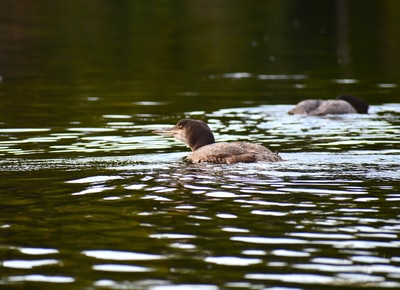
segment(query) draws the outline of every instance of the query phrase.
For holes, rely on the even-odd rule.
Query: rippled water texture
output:
[[[265,290],[400,289],[400,53],[400,1],[384,0],[358,1],[334,0],[197,1],[106,1],[2,0],[0,11],[0,289],[76,289],[203,290],[242,289]],[[262,144],[279,153],[285,161],[276,163],[190,164],[184,160],[190,149],[178,141],[153,134],[153,130],[174,125],[182,117],[206,120],[219,141],[248,141]],[[287,111],[300,100],[308,98],[329,99],[341,94],[351,94],[364,99],[371,105],[369,114],[313,117],[288,115]]]
[[[286,289],[301,289],[305,286],[381,287],[400,288],[399,160],[400,107],[397,103],[371,107],[371,114],[317,117],[292,116],[286,114],[290,105],[263,105],[254,107],[223,109],[212,112],[187,112],[187,116],[195,117],[204,113],[219,141],[248,140],[267,145],[274,150],[279,150],[285,162],[226,165],[188,164],[183,159],[189,150],[178,142],[151,134],[151,130],[168,124],[136,125],[130,116],[116,115],[103,115],[105,126],[100,128],[71,127],[63,131],[42,128],[31,130],[22,128],[2,129],[1,133],[9,138],[1,142],[2,159],[0,163],[3,179],[1,224],[3,284],[12,285],[65,285],[74,284],[113,289],[220,289],[261,289],[272,285]],[[106,154],[93,157],[75,156],[76,152]],[[70,154],[69,158],[57,158],[61,154]],[[27,147],[38,147],[33,152]]]

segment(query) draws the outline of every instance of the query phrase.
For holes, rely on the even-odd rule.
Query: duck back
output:
[[[203,162],[232,164],[240,162],[250,163],[251,162],[264,161],[273,162],[282,161],[282,158],[278,154],[273,152],[264,146],[247,142],[222,142],[218,143],[211,144],[201,147],[189,154],[187,158],[190,162],[196,163]]]
[[[287,113],[290,114],[315,115],[313,116],[332,114],[348,114],[357,113],[356,109],[349,103],[347,101],[339,99],[320,100],[316,99],[316,100],[311,99],[309,100],[305,100],[300,102],[292,109]]]

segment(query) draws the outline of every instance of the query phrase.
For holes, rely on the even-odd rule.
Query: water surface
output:
[[[41,0],[33,4],[28,1],[5,1],[0,12],[0,259],[1,287],[13,289],[258,289],[396,289],[400,287],[400,216],[400,181],[399,26],[399,1],[265,1],[255,4],[248,1],[155,1],[151,5],[146,1],[75,1],[60,2]],[[218,141],[245,140],[265,145],[282,155],[284,162],[224,165],[187,163],[184,158],[190,150],[178,141],[152,134],[153,129],[174,125],[181,117],[207,120]],[[309,97],[327,99],[343,93],[350,93],[366,99],[371,105],[369,114],[315,117],[293,116],[286,113],[296,102]]]
[[[1,143],[5,157],[0,163],[3,192],[2,226],[3,246],[3,283],[12,285],[45,283],[41,287],[55,283],[121,289],[164,288],[170,285],[198,285],[200,289],[237,288],[260,289],[274,284],[291,290],[308,285],[355,287],[367,286],[399,288],[399,257],[397,250],[400,245],[398,216],[399,186],[399,104],[372,106],[370,114],[320,117],[289,116],[285,114],[290,106],[276,105],[223,109],[205,114],[218,140],[248,140],[267,145],[274,150],[279,150],[285,162],[224,165],[187,163],[184,159],[188,149],[175,141],[152,135],[150,131],[165,124],[156,124],[137,128],[127,116],[113,116],[112,120],[123,119],[123,129],[113,123],[100,128],[68,128],[64,131],[14,129],[2,131],[10,141]],[[41,148],[34,152],[23,148],[39,143]],[[121,136],[123,131],[129,131],[133,136]],[[60,153],[70,157],[60,159]],[[187,112],[187,116],[200,113]]]

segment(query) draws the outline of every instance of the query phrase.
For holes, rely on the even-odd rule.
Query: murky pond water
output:
[[[2,221],[3,283],[11,285],[45,283],[77,284],[81,286],[118,289],[164,289],[168,286],[187,285],[183,288],[216,289],[220,287],[232,289],[257,289],[277,285],[286,289],[300,289],[305,285],[356,287],[368,286],[396,288],[400,286],[399,224],[400,190],[399,144],[400,128],[400,104],[389,104],[371,107],[371,114],[321,117],[304,117],[285,115],[290,106],[276,105],[223,109],[205,114],[218,140],[250,140],[280,151],[285,162],[226,165],[202,164],[187,164],[183,158],[189,150],[177,142],[152,135],[150,131],[165,124],[156,124],[138,127],[130,123],[132,118],[123,115],[103,116],[107,125],[97,128],[70,128],[58,132],[48,129],[29,130],[21,128],[2,130],[8,141],[1,141],[3,155],[8,156],[0,162],[2,181]],[[61,154],[81,152],[83,156],[57,157]],[[40,145],[39,153],[23,149]],[[102,152],[103,156],[84,156]],[[204,113],[188,112],[188,116]]]
[[[6,1],[0,15],[0,288],[11,289],[288,289],[309,289],[400,288],[400,127],[399,76],[399,1],[362,1],[363,10],[353,1],[266,1],[258,6],[249,2],[155,1],[155,5],[130,1],[68,1],[64,3],[41,0],[34,3]],[[181,142],[152,134],[153,129],[172,125],[182,118],[195,118],[207,121],[218,141],[249,141],[265,145],[282,156],[283,163],[188,164],[184,158],[190,151]],[[298,101],[307,97],[330,99],[341,93],[351,93],[366,99],[371,105],[369,114],[313,117],[288,115],[287,111]]]

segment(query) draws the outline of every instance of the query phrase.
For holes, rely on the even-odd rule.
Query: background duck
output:
[[[369,104],[363,100],[357,97],[349,95],[342,95],[334,99],[325,100],[313,99],[304,100],[300,102],[292,109],[287,113],[290,114],[319,115],[336,114],[344,114],[359,113],[364,114],[368,113]]]
[[[201,162],[220,163],[231,164],[241,162],[251,162],[264,161],[273,162],[282,161],[281,157],[264,146],[247,142],[221,142],[215,143],[214,136],[207,124],[201,120],[187,119],[182,119],[173,127],[169,129],[161,129],[153,131],[155,133],[164,136],[174,137],[188,145],[192,151],[187,157],[190,162],[197,163]]]

